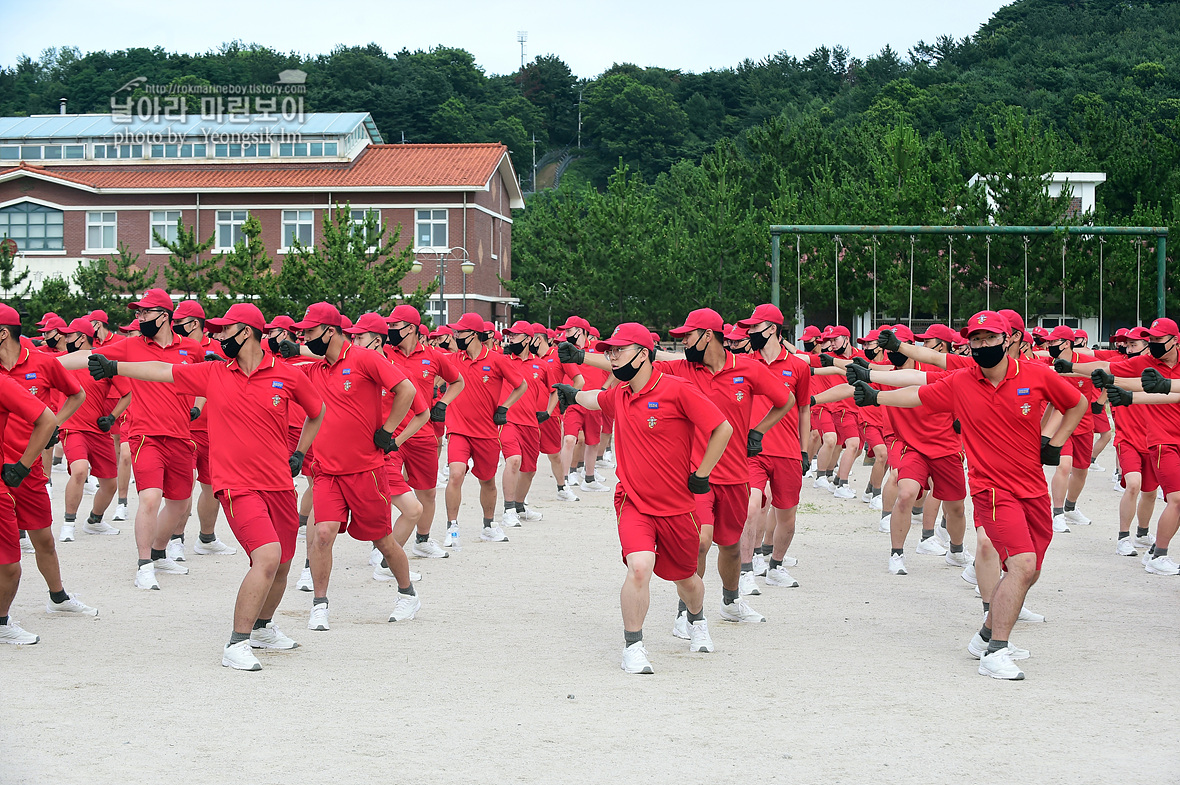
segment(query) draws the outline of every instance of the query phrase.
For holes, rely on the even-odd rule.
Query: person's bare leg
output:
[[[952,500],[942,502],[942,507],[946,520],[946,528],[951,544],[956,546],[963,545],[965,537],[966,526],[965,513],[965,500]]]
[[[220,505],[215,496],[211,485],[203,483],[199,485],[201,489],[196,505],[201,535],[210,535],[215,533],[215,525],[220,509]]]
[[[981,598],[984,603],[990,604],[994,590],[1000,579],[1001,573],[1001,567],[998,554],[982,527],[976,527],[976,542],[977,550],[974,561],[976,578]]]
[[[845,449],[840,460],[837,475],[842,481],[846,483],[849,477],[851,468],[860,449],[860,439],[856,437],[851,437],[845,443]]]
[[[258,618],[271,618],[264,611],[265,606],[273,593],[276,585],[285,586],[285,573],[283,583],[277,583],[277,576],[282,547],[276,541],[255,548],[251,553],[251,565],[240,586],[235,603],[234,620],[234,632],[241,634],[250,635]]]
[[[1052,507],[1055,509],[1063,507],[1073,462],[1072,457],[1062,455],[1060,459],[1060,463],[1053,475],[1050,482],[1050,489],[1052,500]]]
[[[400,512],[393,524],[393,536],[399,547],[404,547],[410,536],[417,528],[422,517],[423,507],[414,493],[405,493],[393,498],[392,504]]]
[[[417,534],[429,536],[431,531],[436,509],[436,488],[428,488],[430,489],[417,490],[413,492],[421,507],[421,513],[417,525]]]
[[[159,550],[165,549],[172,533],[178,529],[183,530],[183,526],[188,517],[192,505],[191,497],[184,499],[164,499],[160,507],[157,522],[157,532],[154,547]]]
[[[79,460],[72,463],[69,467],[69,478],[65,490],[65,514],[70,515],[76,515],[80,506],[84,493],[84,488],[90,466],[87,460]]]
[[[313,597],[326,597],[333,563],[333,545],[340,528],[341,522],[321,522],[317,521],[314,525],[314,532],[307,535],[307,557],[310,563],[314,590]]]
[[[906,538],[911,527],[912,519],[912,510],[916,505],[918,494],[922,491],[919,483],[910,479],[903,479],[898,482],[898,492],[890,520],[891,538],[891,548],[895,550],[904,548]]]
[[[467,472],[467,463],[453,462],[449,464],[448,482],[445,491],[445,503],[448,522],[457,520],[462,497],[462,485]]]
[[[518,498],[514,500],[523,504],[527,497],[536,474],[536,470],[529,472],[521,472],[518,480],[516,493]]]
[[[0,565],[0,616],[8,616],[11,609],[11,605],[18,591],[21,575],[21,566],[19,562]]]
[[[34,548],[38,569],[44,578],[50,592],[59,592],[63,590],[59,562],[51,526],[43,529],[27,531],[27,535]]]
[[[1141,493],[1138,504],[1137,517],[1137,524],[1138,528],[1146,530],[1149,528],[1155,505],[1156,499],[1156,495],[1153,491],[1152,493]]]
[[[784,559],[793,540],[796,529],[797,506],[781,510],[774,509],[773,513],[776,520],[773,543],[772,558],[779,561]]]
[[[138,502],[134,524],[134,531],[139,560],[147,560],[151,558],[151,551],[157,541],[157,529],[162,503],[162,490],[157,488],[140,489],[138,496]],[[171,529],[165,530],[164,544],[159,545],[158,549],[163,550],[167,542]]]
[[[762,491],[755,489],[751,489],[747,512],[747,516],[739,543],[741,564],[745,565],[752,562],[755,546],[761,542],[761,536],[760,525],[762,517],[761,510],[763,495]]]
[[[1135,516],[1140,499],[1140,493],[1142,485],[1142,474],[1137,472],[1123,474],[1123,481],[1125,485],[1125,490],[1120,500],[1119,507],[1119,532],[1129,532],[1132,520]],[[1150,519],[1150,511],[1147,518]]]
[[[517,494],[517,487],[520,477],[521,455],[506,456],[502,474],[503,495],[505,503],[519,501]],[[482,489],[481,491],[481,501],[482,499]],[[493,508],[495,503],[493,499]]]
[[[740,556],[738,543],[727,546],[718,546],[717,568],[724,589],[735,591],[739,589],[740,569]]]
[[[123,499],[128,498],[132,467],[132,460],[130,446],[126,441],[121,441],[118,450],[117,488],[118,498]],[[142,501],[142,494],[140,498]]]
[[[398,545],[392,533],[373,543],[374,547],[382,553],[384,566],[388,567],[393,574],[399,589],[405,589],[411,586],[409,564],[408,559],[402,547]],[[412,526],[407,530],[412,530]]]
[[[1095,463],[1100,455],[1112,441],[1113,437],[1113,431],[1108,431],[1101,433],[1096,433],[1096,440],[1093,446],[1091,464]]]
[[[700,529],[698,545],[698,560],[697,575],[703,579],[709,552],[712,546],[713,525],[701,525]]]
[[[649,551],[637,551],[627,555],[627,575],[620,592],[620,603],[625,631],[635,633],[641,631],[650,605],[650,581],[657,555]],[[703,582],[701,593],[703,601]]]
[[[1067,488],[1067,492],[1065,498],[1067,502],[1076,503],[1086,483],[1088,476],[1088,466],[1084,467],[1080,467],[1074,466],[1069,474]]]
[[[1166,499],[1166,505],[1157,523],[1156,544],[1157,548],[1168,548],[1180,525],[1180,491],[1167,494]]]
[[[484,519],[493,519],[497,500],[497,490],[494,476],[492,479],[479,481],[480,485],[480,501]]]
[[[989,625],[992,631],[992,640],[1010,641],[1010,634],[1025,600],[1028,590],[1035,581],[1035,568],[1036,556],[1032,553],[1022,553],[1009,556],[1006,561],[1007,570],[1003,575],[993,593],[989,613]]]

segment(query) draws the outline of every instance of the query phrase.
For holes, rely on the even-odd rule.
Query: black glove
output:
[[[764,434],[753,429],[749,431],[747,441],[747,457],[753,457],[758,455],[763,451],[762,443]]]
[[[702,477],[693,472],[689,474],[687,485],[690,491],[694,494],[700,495],[708,493],[710,489],[708,476]]]
[[[190,422],[195,420],[201,415],[202,409],[194,406],[190,410]]]
[[[887,351],[900,351],[901,343],[892,330],[880,330],[877,341],[879,347]]]
[[[227,362],[226,358],[219,355],[215,352],[207,350],[205,354],[205,361]]]
[[[108,359],[104,356],[100,354],[91,354],[87,361],[87,367],[93,379],[98,380],[113,378],[118,375],[117,368],[117,362]]]
[[[553,389],[557,392],[560,411],[564,414],[568,407],[576,404],[576,398],[578,390],[572,386],[561,383],[553,384]]]
[[[1046,436],[1041,436],[1040,460],[1043,465],[1056,466],[1060,464],[1061,448],[1050,445],[1050,437]]]
[[[435,402],[430,411],[430,420],[433,422],[445,422],[445,419],[447,404],[441,401]]]
[[[834,367],[834,359],[832,356],[825,353],[820,353],[820,362],[822,367]]]
[[[1103,405],[1097,401],[1093,401],[1095,402],[1091,402],[1090,406],[1092,413],[1096,415],[1100,415],[1103,413],[1104,409]]]
[[[808,452],[801,452],[801,460],[802,474],[806,475],[810,468],[810,458]]]
[[[1133,404],[1133,393],[1123,388],[1116,386],[1106,387],[1106,393],[1111,406],[1128,406]]]
[[[291,471],[291,475],[293,478],[298,476],[301,470],[305,456],[303,452],[299,451],[295,451],[289,458],[289,466]]]
[[[858,381],[869,382],[871,371],[867,364],[863,366],[855,361],[845,367],[845,374],[847,383],[854,386]]]
[[[878,391],[870,386],[867,382],[859,381],[852,385],[854,389],[853,396],[855,402],[858,407],[873,406],[878,405],[877,401]]]
[[[1073,371],[1073,362],[1058,358],[1053,361],[1053,367],[1056,372],[1063,375],[1071,374]]]
[[[494,412],[492,420],[494,425],[501,426],[506,425],[508,421],[507,420],[508,408],[504,406],[498,406]]]
[[[113,415],[104,415],[96,418],[96,423],[100,430],[105,433],[109,432],[115,423],[116,419]]]
[[[549,419],[551,415],[546,411],[539,411],[535,413],[538,424],[542,424]]]
[[[1147,368],[1142,371],[1141,377],[1141,381],[1144,392],[1166,394],[1170,393],[1172,388],[1172,380],[1162,376],[1155,368]]]
[[[60,439],[59,428],[55,426],[54,430],[43,449],[48,449],[58,444]]]
[[[378,449],[382,450],[386,454],[398,450],[393,434],[383,428],[378,428],[375,432],[373,437],[374,443]]]
[[[285,358],[292,358],[300,355],[300,345],[290,340],[284,340],[279,343],[279,353]]]
[[[809,404],[812,408],[813,407],[817,406],[816,396],[812,395],[810,398]]]
[[[1093,384],[1100,389],[1114,385],[1115,381],[1114,377],[1109,373],[1102,369],[1096,369],[1091,372],[1091,379]]]
[[[26,467],[20,462],[4,464],[2,470],[0,470],[0,477],[7,486],[12,487],[18,487],[30,473],[30,469]]]
[[[957,419],[955,419],[952,424],[952,428],[956,434],[961,434],[961,422]]]
[[[577,347],[568,341],[564,341],[558,344],[558,357],[560,362],[566,364],[574,364],[581,365],[584,361],[585,355],[585,351]]]

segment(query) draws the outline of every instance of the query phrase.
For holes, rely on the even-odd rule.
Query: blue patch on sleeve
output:
[[[34,371],[33,373],[29,373],[25,374],[25,379],[28,380],[37,379],[37,375]]]
[[[272,381],[272,388],[283,388],[284,384],[282,381]]]
[[[647,408],[651,410],[655,410],[659,408],[659,403],[656,401],[652,401],[647,404]]]
[[[1017,396],[1030,396],[1031,392],[1030,388],[1024,387],[1026,388],[1017,388]]]

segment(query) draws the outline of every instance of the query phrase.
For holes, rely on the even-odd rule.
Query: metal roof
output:
[[[249,115],[233,121],[228,114],[218,118],[190,114],[183,118],[169,119],[163,115],[145,120],[132,116],[129,122],[117,122],[111,114],[55,115],[0,118],[0,142],[18,142],[31,139],[109,138],[117,134],[182,134],[191,139],[210,134],[299,134],[303,136],[346,136],[363,123],[373,143],[381,143],[381,137],[369,113],[354,112],[350,113],[305,113],[301,119],[285,119],[280,115],[269,117]]]

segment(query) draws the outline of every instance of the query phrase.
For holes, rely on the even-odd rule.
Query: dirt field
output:
[[[964,647],[981,622],[981,604],[972,590],[940,557],[916,555],[917,530],[907,544],[908,577],[887,574],[888,537],[876,532],[877,513],[806,486],[795,546],[797,589],[766,588],[749,602],[768,617],[766,625],[731,625],[719,620],[720,584],[710,564],[706,609],[717,652],[689,655],[686,643],[670,636],[676,600],[671,585],[656,581],[645,637],[655,676],[625,675],[618,666],[623,641],[617,594],[623,575],[608,494],[583,493],[580,503],[555,503],[551,479],[537,482],[530,499],[546,520],[510,532],[510,544],[480,544],[475,524],[465,523],[462,551],[443,561],[411,560],[424,606],[416,621],[388,624],[396,588],[371,580],[367,546],[344,538],[337,543],[330,633],[306,630],[311,595],[291,589],[275,621],[303,647],[290,653],[262,653],[263,672],[236,672],[220,667],[220,650],[229,636],[232,601],[247,559],[192,555],[197,522],[189,522],[189,576],[161,576],[159,593],[132,589],[135,558],[130,521],[118,537],[86,536],[59,546],[67,589],[102,611],[96,619],[47,616],[45,585],[29,555],[12,615],[42,640],[33,647],[0,646],[0,670],[8,693],[0,717],[0,783],[252,782],[535,783],[644,781],[653,783],[766,782],[798,783],[1011,781],[1035,783],[1164,782],[1180,777],[1180,748],[1173,731],[1180,690],[1180,580],[1148,576],[1135,559],[1114,556],[1118,498],[1108,472],[1093,474],[1080,506],[1096,523],[1057,537],[1027,605],[1048,617],[1047,624],[1019,624],[1013,642],[1032,651],[1023,683],[981,678]],[[55,510],[60,513],[66,475],[55,472]],[[478,520],[470,483],[464,521]],[[869,469],[857,465],[853,485],[862,489]],[[233,541],[222,518],[219,535]],[[1111,468],[1112,449],[1100,461]]]

